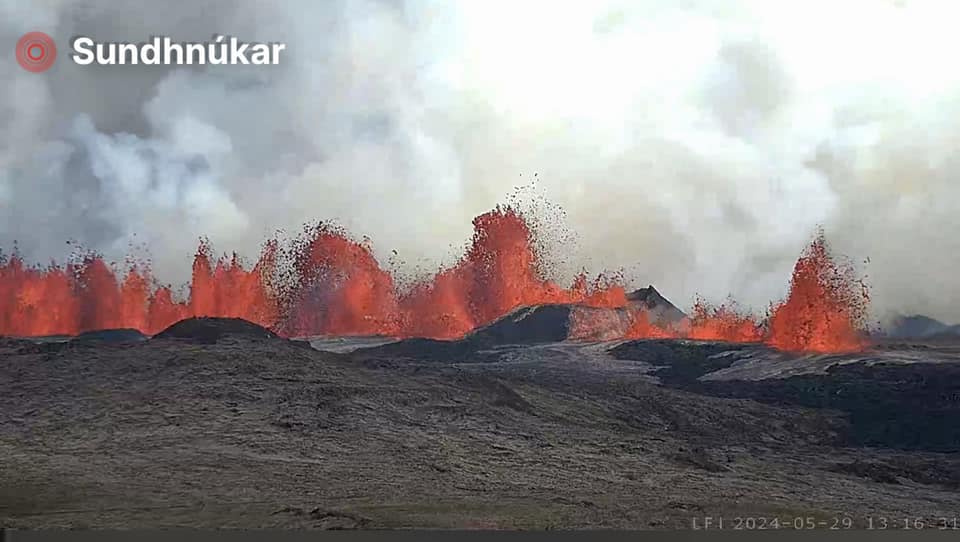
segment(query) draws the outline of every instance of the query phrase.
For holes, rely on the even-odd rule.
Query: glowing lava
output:
[[[626,305],[626,295],[622,284],[606,284],[602,276],[589,287],[585,275],[578,276],[571,288],[565,289],[550,281],[543,279],[530,230],[525,220],[513,208],[498,208],[474,219],[474,233],[470,247],[457,265],[440,273],[429,283],[415,287],[410,294],[400,299],[402,318],[401,334],[408,336],[426,336],[440,338],[458,337],[480,325],[487,324],[519,306],[555,303],[578,303],[595,307],[620,307]]]
[[[632,323],[624,335],[624,339],[654,339],[677,338],[683,335],[672,329],[658,326],[652,323],[648,312],[644,310],[634,311]]]
[[[703,300],[698,299],[695,304],[690,319],[687,337],[692,339],[703,340],[733,342],[760,342],[764,336],[762,326],[752,316],[744,314],[737,310],[736,304],[732,301],[717,307],[712,307]]]
[[[88,256],[77,264],[40,268],[28,267],[16,256],[0,261],[0,334],[22,336],[73,334],[96,329],[132,327],[151,335],[189,316],[239,317],[270,328],[285,336],[324,335],[383,335],[405,337],[458,338],[519,306],[555,303],[572,303],[601,308],[629,307],[623,284],[603,275],[591,282],[582,274],[567,289],[545,278],[528,221],[511,207],[499,207],[474,219],[474,235],[460,262],[401,293],[390,273],[380,267],[368,244],[354,241],[342,230],[323,223],[308,228],[285,250],[276,239],[266,243],[256,264],[248,271],[236,256],[215,258],[209,244],[202,240],[194,259],[188,299],[175,301],[170,288],[158,284],[146,266],[131,265],[124,273],[116,273],[100,257]],[[806,351],[844,351],[864,347],[859,328],[866,309],[866,293],[855,288],[854,275],[834,264],[821,234],[797,262],[788,299],[775,307],[764,325],[751,316],[739,314],[732,303],[715,308],[698,301],[690,318],[674,329],[653,325],[645,311],[634,311],[626,338],[685,338],[739,342],[766,342],[780,349]]]
[[[839,264],[832,256],[824,236],[821,231],[797,261],[793,273],[788,298],[772,309],[768,325],[767,343],[781,350],[819,352],[844,352],[861,350],[867,345],[864,330],[869,300],[869,292],[863,281],[858,279],[852,266]]]

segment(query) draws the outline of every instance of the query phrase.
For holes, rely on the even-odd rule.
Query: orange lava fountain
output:
[[[795,264],[788,299],[772,308],[766,342],[779,349],[793,351],[821,352],[825,353],[857,351],[867,346],[864,330],[869,300],[869,292],[863,281],[857,278],[852,266],[839,264],[832,256],[824,236],[821,231]]]
[[[629,307],[622,283],[603,275],[591,282],[582,274],[567,288],[544,278],[529,223],[512,207],[499,207],[474,219],[474,235],[460,262],[401,293],[392,275],[380,266],[368,244],[354,241],[341,229],[322,223],[307,229],[285,250],[276,239],[266,243],[255,265],[246,270],[237,256],[215,258],[209,244],[202,240],[194,258],[189,295],[184,301],[175,300],[169,287],[158,284],[147,267],[133,265],[118,274],[98,256],[86,256],[80,263],[63,266],[27,267],[18,256],[0,259],[0,334],[17,336],[70,335],[94,329],[134,328],[151,335],[184,318],[194,316],[239,317],[275,330],[285,336],[328,335],[384,335],[402,337],[458,338],[519,306],[555,303],[574,303],[603,308]],[[635,311],[626,338],[684,338],[738,342],[764,342],[784,350],[828,352],[860,349],[866,346],[860,331],[868,299],[851,272],[833,262],[821,233],[797,262],[788,298],[774,307],[766,325],[738,312],[733,303],[714,308],[699,300],[681,330],[661,328],[651,323],[645,311]]]

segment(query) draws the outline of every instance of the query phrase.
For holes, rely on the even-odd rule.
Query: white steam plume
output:
[[[838,250],[858,260],[867,258],[877,316],[903,310],[960,322],[960,254],[957,169],[960,152],[960,72],[952,65],[960,36],[953,27],[960,9],[951,2],[862,0],[842,2],[708,1],[550,2],[306,1],[277,4],[209,0],[158,5],[101,0],[28,3],[0,0],[0,49],[8,51],[23,32],[42,29],[56,38],[61,51],[57,66],[41,75],[21,71],[10,53],[0,60],[0,246],[16,241],[29,260],[63,259],[70,238],[120,259],[134,242],[149,245],[157,274],[166,281],[184,281],[198,236],[208,235],[217,249],[255,256],[259,243],[277,228],[296,230],[304,221],[335,218],[357,234],[370,236],[383,262],[393,248],[407,261],[441,263],[469,237],[471,217],[492,207],[537,171],[540,191],[567,211],[567,225],[580,235],[567,275],[579,264],[594,270],[624,268],[637,286],[652,283],[682,306],[699,293],[716,302],[730,294],[755,309],[784,294],[794,260],[820,223]],[[288,42],[281,67],[215,66],[185,69],[150,67],[79,67],[68,60],[68,38],[83,34],[101,41],[140,41],[154,35],[199,42],[219,33],[251,40]]]

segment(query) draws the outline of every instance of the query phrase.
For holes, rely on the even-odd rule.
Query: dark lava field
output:
[[[811,518],[822,528],[849,525],[864,529],[869,518],[919,518],[932,528],[943,518],[960,517],[960,343],[887,340],[857,355],[797,355],[778,352],[761,345],[668,340],[572,342],[550,333],[487,332],[454,342],[360,338],[283,339],[255,325],[236,320],[196,319],[184,321],[151,339],[125,329],[50,340],[0,339],[0,527],[125,528],[160,527],[242,528],[689,529],[702,517]]]

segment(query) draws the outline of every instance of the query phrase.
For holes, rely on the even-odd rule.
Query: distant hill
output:
[[[932,318],[921,315],[913,315],[911,316],[901,316],[896,318],[888,325],[883,334],[887,337],[901,339],[915,339],[937,337],[941,337],[960,336],[960,325],[949,325]]]
[[[677,308],[651,285],[626,294],[629,306],[625,308],[597,308],[574,304],[541,305],[518,308],[491,323],[476,329],[463,340],[485,345],[502,344],[530,344],[570,340],[593,341],[615,340],[621,338],[631,325],[635,308],[641,308],[648,312],[650,321],[659,325],[674,324],[686,318],[685,314]]]
[[[651,322],[658,325],[674,324],[681,321],[686,318],[685,313],[679,309],[657,291],[651,284],[645,288],[641,288],[627,294],[627,301],[634,307],[641,307],[647,310]]]
[[[582,342],[601,342],[621,339],[632,325],[636,309],[642,308],[648,312],[651,321],[658,324],[671,324],[682,321],[687,316],[666,299],[652,285],[627,294],[629,307],[607,308],[592,307],[579,304],[549,304],[518,307],[507,314],[483,326],[478,327],[461,339],[449,341],[419,338],[412,338],[366,348],[358,348],[358,355],[372,357],[394,356],[421,359],[454,359],[504,345],[530,345],[556,343],[567,341]]]
[[[956,339],[960,338],[960,324],[957,325],[949,326],[945,329],[929,337],[933,339]]]
[[[478,328],[464,338],[464,342],[487,346],[507,344],[531,344],[555,342],[570,340],[614,340],[622,337],[632,322],[629,311],[622,309],[597,308],[573,304],[553,304],[520,307],[489,324]]]

